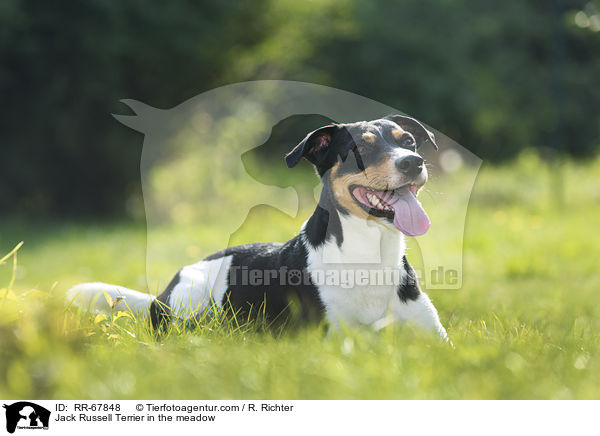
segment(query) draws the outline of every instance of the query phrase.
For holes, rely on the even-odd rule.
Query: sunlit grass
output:
[[[460,291],[429,291],[456,348],[411,328],[390,328],[380,332],[352,330],[328,335],[322,326],[286,332],[266,332],[261,327],[224,315],[208,317],[193,325],[178,324],[159,335],[150,329],[148,320],[117,313],[105,317],[85,314],[63,304],[63,291],[80,281],[101,280],[140,289],[144,287],[145,231],[143,224],[115,224],[97,225],[3,221],[0,237],[1,259],[22,240],[16,268],[14,252],[0,267],[0,395],[4,398],[568,398],[599,398],[600,392],[600,278],[596,271],[600,252],[595,224],[600,221],[600,160],[586,164],[565,163],[565,199],[559,202],[552,189],[550,169],[532,155],[524,155],[518,162],[500,168],[484,166],[477,180],[467,218],[464,248],[464,282]],[[257,211],[235,237],[238,242],[296,234],[302,216],[293,219],[267,209]],[[190,258],[219,248],[203,241],[199,249],[190,248]],[[165,281],[174,272],[171,265],[164,265]],[[269,230],[259,227],[265,222],[275,229]],[[168,231],[163,239],[168,246]]]

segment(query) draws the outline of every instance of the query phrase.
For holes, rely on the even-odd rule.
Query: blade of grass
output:
[[[3,304],[7,297],[14,284],[16,278],[17,262],[17,253],[18,251],[24,243],[24,241],[19,242],[9,253],[0,260],[0,264],[4,263],[8,259],[13,255],[13,265],[11,277],[8,286],[5,290],[4,295],[0,304]]]
[[[24,241],[22,241],[16,245],[10,252],[1,259],[0,260],[0,264],[1,264],[7,260],[11,256],[19,250],[24,243]]]

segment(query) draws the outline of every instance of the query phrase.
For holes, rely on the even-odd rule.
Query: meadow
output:
[[[482,165],[472,194],[465,225],[463,256],[463,285],[461,289],[428,291],[453,342],[454,348],[427,334],[410,328],[390,327],[378,332],[352,329],[328,336],[323,326],[276,334],[239,324],[229,318],[208,320],[191,332],[176,327],[160,338],[152,334],[145,319],[133,319],[126,313],[117,313],[107,317],[85,314],[64,305],[63,294],[72,284],[95,279],[139,289],[145,274],[146,227],[144,221],[107,223],[55,222],[30,219],[3,218],[0,222],[0,259],[21,241],[25,243],[0,266],[0,397],[40,399],[123,399],[146,398],[193,399],[255,398],[292,399],[591,399],[600,397],[600,243],[596,227],[600,220],[600,159],[549,165],[528,151],[508,165]],[[293,220],[267,210],[257,213],[235,237],[237,242],[262,240],[261,223],[267,220],[283,240],[294,235],[309,212]]]

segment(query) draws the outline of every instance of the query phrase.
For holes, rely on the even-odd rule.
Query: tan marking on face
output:
[[[336,201],[353,215],[362,218],[367,219],[370,215],[359,206],[358,205],[350,193],[349,186],[353,184],[357,184],[364,185],[366,181],[364,176],[356,175],[348,175],[341,177],[332,177],[332,190]]]
[[[376,138],[375,134],[368,132],[362,134],[362,140],[367,143],[370,144],[376,143],[375,142]]]
[[[392,132],[392,134],[396,141],[399,141],[401,138],[405,133],[406,132],[400,129],[393,129]]]
[[[384,190],[390,187],[391,180],[396,170],[392,159],[385,159],[377,165],[371,166],[364,171],[353,174],[346,174],[338,177],[337,174],[340,165],[335,165],[330,173],[332,190],[336,201],[353,215],[365,219],[378,219],[369,214],[359,206],[350,192],[349,187],[353,185],[358,185],[378,190]]]
[[[337,176],[336,175],[340,165],[340,161],[338,160],[331,168],[330,172],[330,176],[332,179]]]

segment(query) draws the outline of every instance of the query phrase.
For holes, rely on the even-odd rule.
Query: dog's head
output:
[[[330,124],[309,133],[286,157],[288,167],[294,167],[304,157],[315,166],[324,186],[323,194],[342,215],[351,214],[361,218],[374,220],[387,227],[394,226],[408,236],[421,235],[429,229],[430,220],[415,195],[426,182],[428,177],[423,158],[418,154],[418,148],[429,141],[437,150],[434,135],[415,119],[400,115],[392,115],[381,119],[345,124]]]

